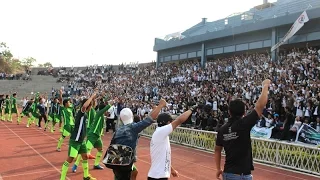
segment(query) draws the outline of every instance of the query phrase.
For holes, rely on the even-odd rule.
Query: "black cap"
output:
[[[160,127],[164,126],[168,124],[168,122],[172,122],[173,120],[172,116],[170,114],[166,113],[162,113],[158,115],[157,119],[158,127]]]

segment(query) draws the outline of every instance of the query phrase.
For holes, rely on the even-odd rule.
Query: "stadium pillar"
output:
[[[206,59],[205,50],[205,43],[202,43],[201,52],[201,67],[204,68],[205,68]]]
[[[277,30],[276,28],[272,28],[271,43],[271,47],[278,43]],[[271,53],[271,57],[273,61],[276,61],[277,59],[277,50],[276,50],[272,52]]]
[[[159,66],[159,62],[160,64],[159,60],[160,62],[159,53],[157,51],[156,64],[156,70]]]

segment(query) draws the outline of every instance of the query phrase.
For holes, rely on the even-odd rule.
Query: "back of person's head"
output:
[[[161,127],[167,125],[173,121],[173,119],[171,115],[167,113],[162,113],[158,115],[157,120],[158,127]]]
[[[120,118],[124,125],[130,124],[133,123],[133,114],[130,108],[123,108],[120,112]]]
[[[229,113],[232,118],[241,118],[245,113],[245,106],[244,102],[240,99],[235,99],[237,100],[232,100],[229,104]]]
[[[140,116],[136,115],[134,115],[134,117],[133,121],[136,123],[141,121],[141,120]]]

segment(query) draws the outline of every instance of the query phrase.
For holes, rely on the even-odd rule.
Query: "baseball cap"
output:
[[[120,113],[120,118],[124,125],[125,125],[129,124],[133,122],[133,114],[131,110],[132,109],[126,108],[125,108],[121,110]]]
[[[172,116],[170,114],[166,113],[162,113],[158,115],[157,119],[158,127],[160,127],[164,126],[168,124],[168,122],[172,122],[173,120]]]

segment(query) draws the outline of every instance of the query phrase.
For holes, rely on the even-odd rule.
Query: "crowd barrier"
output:
[[[280,141],[269,139],[252,138],[252,150],[254,161],[275,166],[277,166],[320,176],[320,148],[310,146],[306,145],[296,144]],[[182,145],[202,150],[213,153],[215,145],[216,132],[212,132],[192,129],[179,127],[170,135],[170,141],[173,143]],[[155,130],[156,126],[157,125],[153,124],[142,132],[142,135],[150,138]]]

